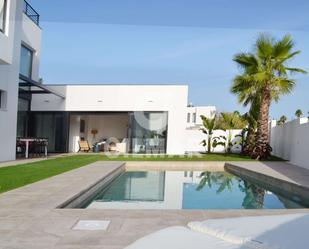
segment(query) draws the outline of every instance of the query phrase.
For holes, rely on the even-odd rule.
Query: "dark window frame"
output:
[[[29,73],[28,71],[29,75],[25,75],[21,73],[23,72],[20,72],[21,75],[30,78],[28,79],[32,79],[33,66],[34,52],[34,51],[24,44],[22,44],[21,47],[22,50],[23,48],[29,51],[31,55],[30,61],[31,60],[29,71]],[[21,62],[22,58],[20,58],[20,64],[21,66]],[[20,70],[18,71],[21,71],[21,67]]]
[[[6,111],[7,109],[7,91],[0,89],[0,111]]]
[[[2,28],[0,25],[0,32],[5,33],[6,25],[7,9],[8,4],[7,6],[7,0],[4,0],[4,4],[3,9],[4,10],[3,13],[3,19],[2,22],[3,20]]]

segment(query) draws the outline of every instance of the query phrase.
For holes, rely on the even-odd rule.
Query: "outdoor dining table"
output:
[[[47,141],[49,140],[45,139],[31,138],[19,138],[21,139],[17,139],[19,140],[17,141],[24,142],[26,146],[25,153],[25,158],[27,159],[29,156],[29,146],[30,142],[46,142],[44,154],[45,154],[45,157],[47,157]]]

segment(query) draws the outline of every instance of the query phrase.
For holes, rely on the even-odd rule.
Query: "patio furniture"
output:
[[[129,139],[124,138],[121,142],[117,143],[116,144],[116,148],[117,152],[122,153],[126,153],[127,151],[127,140]]]
[[[116,152],[117,150],[117,148],[116,143],[112,142],[110,143],[109,144],[109,151],[112,152]]]
[[[47,148],[48,144],[48,140],[44,138],[19,138],[17,141],[17,145],[19,145],[22,143],[26,144],[25,145],[25,157],[26,159],[29,158],[29,150],[34,153],[36,153],[37,146],[40,142],[40,146],[44,147],[44,153],[47,158],[48,151]]]
[[[46,139],[41,139],[35,142],[37,142],[37,146],[39,155],[40,157],[42,153],[47,157],[47,154],[48,140]]]
[[[79,151],[88,152],[91,150],[91,146],[90,148],[89,144],[87,140],[81,140],[83,141],[79,141],[79,147],[80,147]]]
[[[288,249],[292,248],[303,249],[308,248],[307,239],[307,229],[309,226],[309,214],[308,213],[298,214],[290,214],[280,215],[262,216],[244,217],[220,219],[211,219],[201,222],[192,222],[187,225],[191,230],[214,236],[228,242],[247,246],[251,248],[273,248]]]
[[[308,238],[309,216],[308,212],[302,214],[293,214],[247,217],[243,217],[219,219],[211,219],[201,222],[192,222],[188,224],[189,228],[183,227],[170,227],[145,236],[124,249],[171,249],[185,249],[189,248],[202,249],[253,249],[274,249],[272,248],[289,249],[293,248],[302,249],[308,249]]]
[[[23,142],[22,142],[18,139],[17,138],[16,147],[16,154],[18,155],[25,154],[26,148],[26,144]]]
[[[142,238],[125,248],[126,249],[192,249],[190,248],[199,249],[240,249],[239,245],[234,245],[230,243],[224,241],[211,236],[197,232],[192,231],[185,227],[177,226],[170,227],[158,231]],[[242,247],[242,249],[247,249],[249,248]]]

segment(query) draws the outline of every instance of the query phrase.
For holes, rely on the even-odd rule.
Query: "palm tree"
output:
[[[298,118],[300,118],[303,114],[301,110],[302,109],[297,109],[295,113],[295,116]]]
[[[243,103],[246,108],[250,104],[250,110],[242,116],[248,122],[248,126],[245,130],[247,133],[245,142],[243,150],[244,154],[250,155],[253,149],[255,139],[255,135],[257,126],[257,120],[259,115],[261,98],[261,94],[258,94],[254,86],[248,79],[247,74],[252,74],[256,72],[255,68],[248,67],[250,68],[246,68],[246,72],[242,75],[238,75],[234,80],[231,90],[232,93],[238,95],[238,99],[239,103]]]
[[[250,155],[254,149],[256,132],[257,126],[257,121],[259,114],[260,105],[260,101],[258,100],[253,100],[249,111],[244,115],[244,117],[248,123],[246,139],[243,151],[245,155]]]
[[[282,115],[279,120],[278,123],[279,125],[283,125],[287,120],[287,117],[284,115]]]
[[[227,152],[230,153],[233,145],[232,140],[232,130],[235,129],[241,129],[245,128],[247,124],[246,123],[245,119],[242,117],[238,111],[234,111],[233,113],[221,113],[221,116],[218,122],[219,124],[218,123],[219,128],[225,131],[229,130],[228,131],[228,137],[225,139],[227,144],[226,143]]]
[[[201,173],[200,176],[201,179],[196,189],[198,191],[200,191],[207,186],[212,189],[213,185],[217,185],[218,187],[217,191],[215,192],[218,194],[222,192],[227,189],[232,192],[233,180],[235,180],[235,176],[229,174],[218,172],[211,172],[207,171]]]
[[[268,34],[261,34],[255,44],[255,49],[254,53],[242,53],[235,55],[233,60],[239,65],[242,70],[242,75],[236,76],[234,80],[234,84],[240,80],[244,82],[244,95],[248,97],[248,93],[255,97],[256,94],[260,96],[260,108],[257,121],[257,130],[255,138],[255,145],[253,150],[251,153],[252,158],[259,159],[264,159],[269,156],[271,149],[269,142],[269,133],[268,129],[269,115],[269,109],[272,101],[278,101],[281,95],[290,93],[295,85],[295,80],[289,78],[289,73],[307,73],[303,69],[288,67],[287,62],[296,55],[300,53],[300,51],[293,51],[294,43],[290,35],[285,35],[281,40],[276,40]]]
[[[202,132],[207,135],[207,140],[203,140],[201,143],[205,148],[207,145],[207,152],[209,153],[211,152],[212,142],[212,136],[215,129],[218,129],[217,120],[216,114],[213,119],[209,118],[208,118],[203,115],[199,116],[201,117],[203,124],[203,128],[201,128]]]
[[[241,191],[245,193],[245,197],[244,197],[242,205],[244,209],[259,209],[263,208],[264,204],[265,190],[261,188],[254,184],[250,183],[245,180],[241,180],[243,181],[239,182],[239,186],[238,186]]]

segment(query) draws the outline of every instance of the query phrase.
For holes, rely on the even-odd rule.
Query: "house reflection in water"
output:
[[[219,172],[175,171],[147,171],[143,172],[126,172],[116,179],[109,187],[104,189],[87,208],[108,209],[260,209],[264,208],[269,209],[300,208],[304,207],[296,202],[283,197],[266,190],[262,187],[232,175],[225,172]]]

